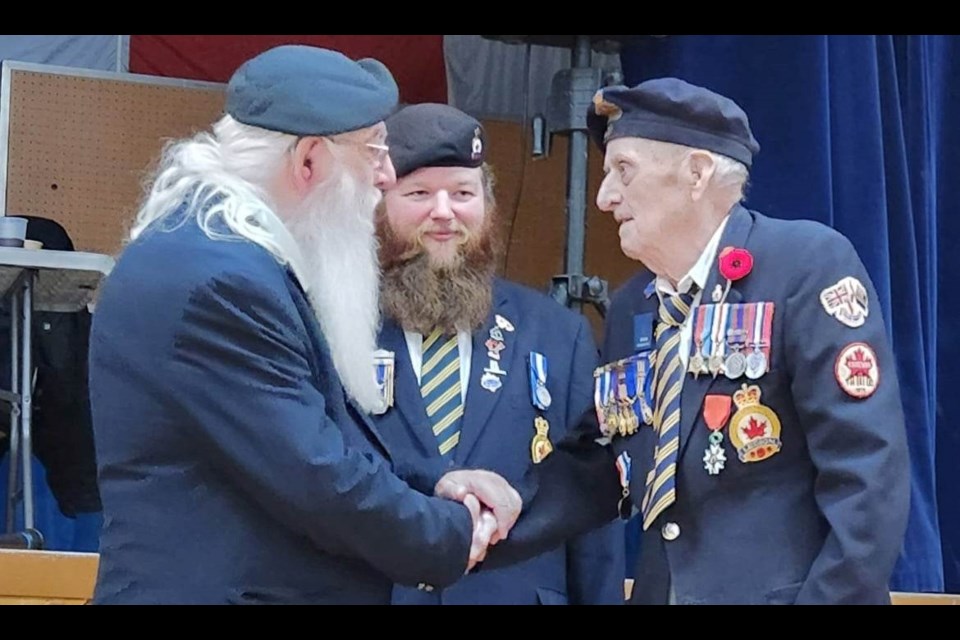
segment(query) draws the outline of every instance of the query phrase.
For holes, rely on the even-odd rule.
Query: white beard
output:
[[[380,273],[375,232],[374,212],[381,195],[375,187],[365,187],[349,169],[343,167],[339,176],[334,176],[316,188],[287,220],[286,224],[302,253],[303,283],[331,352],[334,365],[347,393],[367,413],[382,409],[382,400],[375,377],[374,356],[380,319],[379,302]]]

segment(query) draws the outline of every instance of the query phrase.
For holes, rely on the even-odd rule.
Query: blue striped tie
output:
[[[460,437],[460,426],[463,409],[461,394],[460,363],[457,334],[445,335],[438,329],[424,339],[422,347],[421,392],[433,432],[438,441],[439,452],[444,459],[451,459]]]
[[[641,506],[644,530],[648,529],[660,514],[676,500],[676,464],[678,456],[680,424],[680,395],[684,372],[680,356],[680,329],[690,312],[693,299],[698,289],[695,284],[688,293],[661,297],[658,322],[655,335],[657,354],[654,374],[656,383],[653,426],[659,438],[655,447],[653,466],[647,476],[645,493]]]

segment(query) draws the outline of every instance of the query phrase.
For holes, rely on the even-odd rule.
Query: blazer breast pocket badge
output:
[[[380,349],[374,352],[374,362],[376,381],[382,402],[380,408],[373,412],[377,415],[383,415],[394,403],[394,384],[395,356],[394,352]]]
[[[741,389],[733,394],[733,401],[739,409],[730,420],[729,435],[731,443],[736,449],[740,462],[751,463],[766,460],[780,451],[782,444],[780,437],[781,427],[779,418],[772,409],[760,403],[761,392],[759,386],[742,384]]]

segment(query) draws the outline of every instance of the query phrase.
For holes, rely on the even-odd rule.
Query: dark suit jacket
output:
[[[671,583],[678,603],[889,603],[888,582],[901,546],[907,522],[910,487],[906,435],[894,359],[873,285],[850,242],[829,227],[813,222],[775,220],[736,205],[718,247],[745,247],[754,257],[753,273],[733,284],[727,302],[775,302],[770,371],[754,383],[762,389],[761,403],[773,410],[781,422],[782,451],[757,463],[740,463],[724,428],[727,466],[719,475],[708,475],[702,461],[709,433],[702,416],[707,394],[734,394],[746,380],[687,376],[682,387],[677,499],[642,537],[633,602],[664,603]],[[514,560],[546,543],[605,521],[615,514],[620,493],[613,459],[626,450],[633,462],[630,497],[639,509],[656,438],[650,427],[604,448],[595,442],[596,418],[588,414],[579,433],[523,484],[528,509],[508,541],[495,547],[483,568]],[[654,275],[645,271],[629,281],[613,297],[601,360],[610,362],[633,353],[634,315],[656,311],[658,298],[643,295]],[[864,342],[874,350],[880,370],[879,383],[873,395],[860,400],[844,393],[835,376],[835,364],[844,348],[854,342]],[[827,313],[820,301],[820,292],[848,276],[856,277],[868,291],[869,315],[862,327],[850,328]],[[720,279],[716,263],[704,290],[705,302]],[[677,525],[675,540],[665,540],[661,530],[667,522]],[[577,499],[559,498],[565,487],[582,487]]]
[[[373,424],[347,400],[317,322],[297,281],[268,252],[247,240],[209,240],[191,215],[173,230],[152,228],[126,249],[104,287],[93,318],[90,360],[91,401],[104,514],[96,603],[388,603],[393,582],[450,584],[464,574],[472,528],[469,514],[461,504],[418,494],[393,473],[388,450]]]
[[[516,484],[532,465],[531,448],[537,411],[531,401],[528,364],[531,351],[546,355],[551,403],[544,415],[550,425],[549,438],[555,443],[593,402],[593,370],[597,362],[597,349],[587,319],[563,307],[549,297],[517,284],[498,279],[494,285],[493,308],[483,327],[473,335],[471,367],[460,441],[451,465],[494,470]],[[516,566],[469,576],[447,589],[396,587],[394,604],[611,604],[623,602],[624,544],[622,523],[612,523],[596,531],[572,540]],[[430,427],[402,328],[388,319],[381,334],[380,347],[396,353],[395,407],[377,419],[378,430],[396,457],[425,468],[441,463],[437,440]],[[498,314],[510,321],[515,331],[502,330],[504,349],[499,353],[503,387],[492,393],[479,384],[489,361],[486,344]]]

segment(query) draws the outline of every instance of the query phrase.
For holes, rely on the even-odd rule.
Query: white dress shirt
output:
[[[720,239],[727,223],[729,215],[720,224],[697,261],[684,277],[679,281],[676,290],[665,277],[658,276],[656,280],[656,291],[659,297],[687,293],[695,282],[699,289],[692,302],[690,313],[681,327],[679,351],[684,370],[687,367],[693,328],[692,324],[695,311],[704,293],[704,289],[716,256]]]

